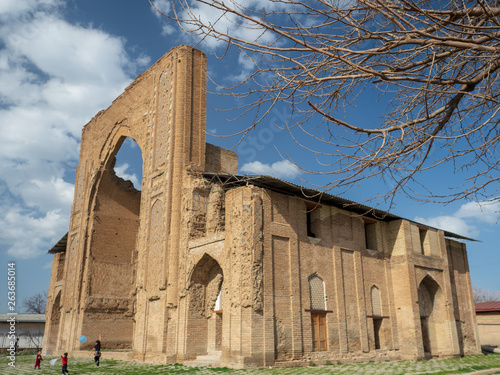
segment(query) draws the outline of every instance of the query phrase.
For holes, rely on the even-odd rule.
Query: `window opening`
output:
[[[320,231],[320,212],[321,208],[318,204],[306,203],[306,218],[307,236],[314,238],[319,237]]]
[[[219,312],[222,311],[222,284],[219,293],[215,302],[214,310],[215,312]]]
[[[115,175],[125,180],[131,181],[135,189],[141,191],[142,189],[142,153],[138,144],[131,138],[127,137],[121,146],[115,157],[116,161],[114,167]]]
[[[378,250],[377,242],[376,229],[376,221],[366,220],[364,221],[365,237],[365,248],[367,249],[374,250]]]
[[[427,234],[427,230],[425,229],[419,228],[420,246],[421,254],[424,254],[425,256],[426,250],[425,252],[426,247],[425,245]]]

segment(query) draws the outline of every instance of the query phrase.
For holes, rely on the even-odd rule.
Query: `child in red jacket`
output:
[[[38,353],[36,357],[36,360],[34,368],[35,370],[38,366],[38,369],[40,369],[40,365],[42,360],[43,360],[41,353],[41,351],[38,351]]]
[[[65,355],[61,356],[62,362],[62,374],[64,375],[65,373],[68,374],[70,374],[69,373],[67,369],[68,359],[68,353],[64,353],[64,354]]]

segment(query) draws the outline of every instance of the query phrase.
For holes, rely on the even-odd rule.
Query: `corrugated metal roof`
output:
[[[32,314],[22,313],[19,313],[15,314],[0,314],[0,321],[5,322],[13,317],[15,318],[15,321],[20,322],[45,322],[46,320],[46,315],[44,314]]]
[[[500,301],[492,301],[488,302],[476,303],[475,306],[476,312],[482,312],[499,311],[500,313]]]
[[[301,186],[269,176],[259,175],[239,175],[223,173],[203,173],[204,177],[211,180],[215,180],[223,184],[223,187],[228,188],[243,186],[250,184],[284,194],[300,197],[316,203],[337,207],[360,215],[366,217],[388,222],[395,220],[403,219],[416,224],[423,228],[440,229],[411,220],[368,206],[346,199],[323,192]],[[53,248],[48,251],[50,254],[66,251],[67,239],[68,233],[66,233]],[[445,237],[473,241],[478,241],[449,231],[444,231]]]
[[[295,184],[272,177],[259,175],[254,176],[244,175],[235,175],[219,173],[205,173],[202,175],[206,178],[218,180],[227,186],[244,186],[250,184],[281,193],[300,197],[318,203],[341,208],[347,211],[353,212],[362,216],[388,222],[395,220],[403,219],[416,224],[423,228],[439,229],[402,217],[368,206],[343,198],[312,189],[302,187]],[[444,231],[444,236],[452,238],[473,241],[478,241],[449,231]]]
[[[66,247],[67,243],[68,233],[67,233],[47,252],[53,254],[66,251]]]

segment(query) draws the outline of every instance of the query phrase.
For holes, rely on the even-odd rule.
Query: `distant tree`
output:
[[[30,297],[25,298],[23,301],[23,308],[26,313],[44,314],[45,313],[47,297],[47,292],[43,292],[45,293],[37,293],[34,295]]]
[[[39,329],[36,331],[33,329],[27,329],[29,330],[24,330],[24,335],[28,344],[27,344],[29,348],[36,348],[36,351],[41,350],[43,342],[43,336],[44,332],[43,331]]]
[[[473,291],[474,301],[475,303],[486,302],[496,301],[500,301],[500,290],[490,290],[476,285],[472,287]]]
[[[243,81],[227,89],[248,104],[237,108],[239,116],[249,113],[256,115],[249,127],[240,133],[243,137],[270,114],[274,106],[284,103],[292,109],[288,129],[298,144],[317,156],[317,165],[302,165],[290,156],[286,156],[306,172],[330,176],[330,182],[322,187],[340,192],[353,188],[366,179],[374,177],[385,182],[387,187],[378,198],[390,204],[396,192],[417,200],[446,202],[463,199],[498,202],[500,121],[500,9],[498,0],[392,0],[170,0],[170,7],[161,7],[165,16],[176,21],[184,31],[194,36],[239,49],[246,66],[253,66]],[[443,192],[432,191],[421,182],[421,173],[444,166],[440,171],[460,172],[464,180],[457,186],[450,186],[443,177]],[[381,114],[366,113],[375,110]]]

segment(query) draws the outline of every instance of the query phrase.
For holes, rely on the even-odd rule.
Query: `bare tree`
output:
[[[376,178],[386,182],[387,190],[378,197],[385,199],[390,208],[395,192],[418,200],[448,202],[463,198],[498,202],[499,164],[498,142],[500,137],[498,72],[500,65],[500,9],[498,0],[392,0],[171,0],[171,6],[161,14],[178,22],[182,29],[193,36],[225,43],[226,51],[235,46],[255,66],[245,80],[229,88],[231,94],[248,100],[246,105],[238,108],[240,115],[255,114],[252,125],[239,134],[243,136],[260,123],[276,105],[288,104],[293,112],[287,127],[297,143],[317,156],[318,163],[315,167],[299,165],[305,172],[330,175],[329,182],[323,189],[348,190],[368,178]],[[440,192],[431,191],[419,183],[421,173],[440,167],[463,175],[463,183]],[[367,99],[375,100],[382,109],[379,115],[371,117],[369,122],[356,123],[356,115],[365,108]]]
[[[486,302],[496,301],[500,301],[500,290],[491,290],[475,285],[472,288],[475,303]]]
[[[47,292],[43,292],[45,293],[37,293],[34,295],[30,297],[28,297],[23,300],[23,307],[26,313],[45,314],[47,296]]]
[[[36,351],[41,350],[43,342],[43,331],[38,328],[36,332],[32,329],[24,330],[23,334],[26,338],[27,346],[29,348],[36,348]]]

